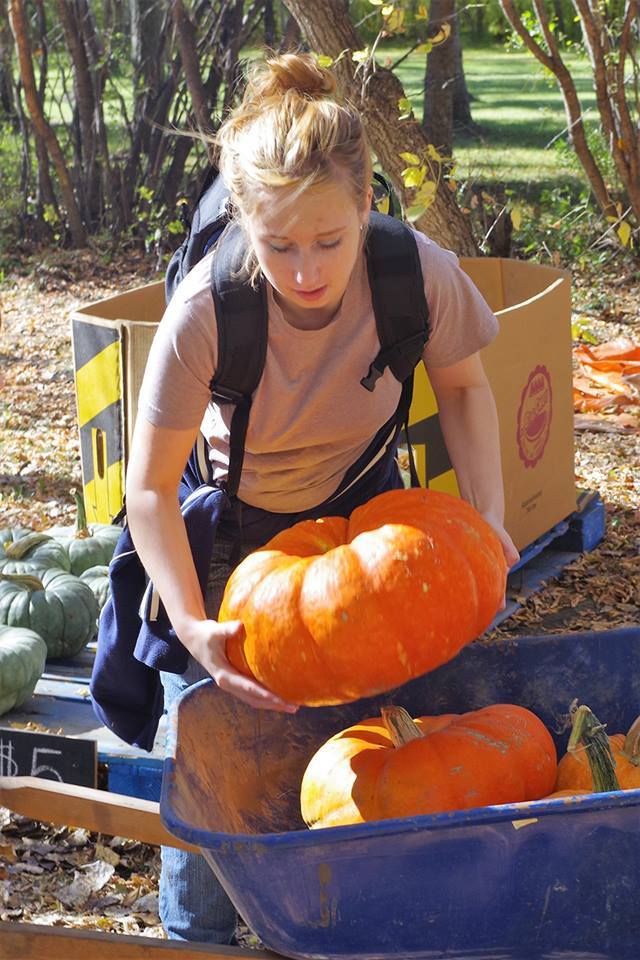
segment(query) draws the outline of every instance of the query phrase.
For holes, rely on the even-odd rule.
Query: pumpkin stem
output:
[[[5,556],[13,560],[21,560],[28,551],[33,547],[52,538],[43,532],[33,532],[17,540],[12,542],[5,547]]]
[[[395,749],[399,748],[413,740],[422,738],[424,736],[417,725],[406,710],[398,706],[392,705],[381,709],[382,719]]]
[[[640,766],[640,716],[638,716],[632,724],[625,738],[623,748],[621,752],[629,762],[636,766]]]
[[[10,574],[0,573],[0,581],[10,582],[23,587],[28,590],[32,591],[44,590],[44,585],[37,577],[30,574]]]
[[[567,748],[568,752],[575,752],[581,747],[586,750],[587,759],[591,770],[594,792],[605,792],[621,789],[614,770],[615,764],[608,736],[605,731],[605,727],[595,716],[588,706],[581,705],[572,710],[572,728]]]
[[[75,488],[70,491],[74,497],[76,505],[76,520],[74,536],[77,539],[85,539],[93,536],[87,525],[86,518],[86,510],[82,493]]]

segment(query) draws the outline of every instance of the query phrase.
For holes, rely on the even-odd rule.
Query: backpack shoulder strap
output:
[[[228,188],[215,168],[211,167],[196,201],[191,221],[183,217],[187,232],[187,236],[171,256],[165,275],[165,299],[169,302],[178,284],[218,239],[230,219],[229,205],[230,201]]]
[[[402,222],[384,214],[371,212],[366,244],[367,269],[380,346],[380,350],[361,382],[371,392],[387,366],[401,383],[410,376],[421,357],[429,335],[429,318],[421,266],[416,242],[412,229]]]
[[[210,384],[212,399],[218,403],[235,405],[230,427],[230,457],[226,491],[231,496],[235,496],[239,486],[252,396],[261,379],[266,357],[268,330],[268,313],[265,283],[261,281],[255,289],[243,275],[243,266],[246,254],[246,242],[239,224],[230,223],[218,241],[211,268],[211,289],[214,302],[218,340],[218,354],[217,367]]]

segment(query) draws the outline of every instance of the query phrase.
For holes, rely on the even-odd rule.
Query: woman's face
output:
[[[292,202],[282,202],[282,192],[265,192],[257,210],[246,220],[250,239],[263,272],[279,296],[280,302],[295,316],[304,316],[304,310],[328,320],[339,306],[361,248],[362,227],[367,221],[367,209],[358,209],[347,187],[339,180],[329,184],[310,188]]]

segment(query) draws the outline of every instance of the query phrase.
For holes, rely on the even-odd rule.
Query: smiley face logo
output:
[[[519,455],[526,467],[534,467],[542,456],[549,436],[552,414],[552,389],[550,376],[546,367],[540,364],[532,371],[522,392],[517,417],[517,442]]]

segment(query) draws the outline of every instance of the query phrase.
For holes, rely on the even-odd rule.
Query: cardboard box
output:
[[[480,354],[496,400],[500,426],[501,451],[505,496],[505,525],[520,551],[576,510],[574,463],[570,279],[566,271],[522,261],[496,258],[462,258],[460,262],[494,311],[501,327],[497,338]],[[417,368],[410,419],[410,435],[421,481],[430,487],[456,493],[457,487],[440,428],[435,399],[423,367]]]
[[[71,318],[71,324],[84,496],[88,522],[109,523],[122,507],[125,485],[125,471],[137,409],[137,399],[149,350],[165,305],[164,285],[157,282],[88,305],[76,311]]]
[[[462,268],[470,275],[498,317],[501,329],[495,341],[481,353],[495,397],[499,415],[506,505],[506,525],[519,550],[527,546],[576,509],[574,475],[573,420],[569,275],[563,271],[522,261],[482,258],[461,260]],[[164,309],[164,284],[159,282],[89,305],[73,314],[72,326],[83,478],[89,521],[108,522],[121,507],[127,458],[137,406],[137,397],[150,344]],[[422,482],[433,488],[457,493],[457,487],[440,428],[435,399],[423,367],[417,368],[410,420],[411,440]]]

